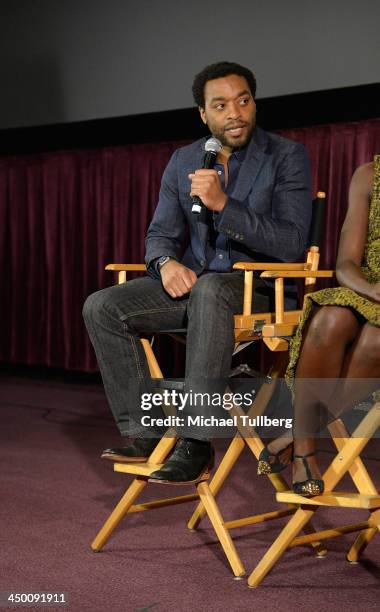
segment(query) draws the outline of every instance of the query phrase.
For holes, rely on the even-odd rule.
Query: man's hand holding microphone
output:
[[[223,192],[218,174],[213,168],[215,163],[217,154],[222,148],[221,142],[212,136],[205,144],[205,154],[202,168],[188,175],[191,182],[191,188],[190,195],[193,201],[192,212],[198,215],[201,211],[202,205],[215,212],[223,210],[227,200],[227,195]],[[197,281],[197,276],[194,271],[181,264],[174,259],[167,257],[163,257],[158,260],[158,265],[162,283],[165,290],[172,298],[178,298],[189,293]]]

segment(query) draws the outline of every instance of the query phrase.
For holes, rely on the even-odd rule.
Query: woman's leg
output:
[[[361,328],[354,342],[346,354],[341,373],[342,380],[337,393],[331,406],[331,410],[334,414],[338,415],[354,406],[359,402],[365,399],[374,391],[380,389],[380,328],[372,325],[366,322]]]
[[[302,434],[308,430],[316,434],[319,425],[318,412],[318,406],[323,398],[328,401],[328,397],[321,398],[321,390],[326,397],[330,386],[327,382],[322,390],[318,379],[325,379],[338,378],[343,365],[346,348],[352,343],[359,328],[359,322],[350,309],[332,306],[316,307],[308,320],[303,333],[303,341],[297,366],[295,384],[295,420],[296,428],[295,435],[298,439],[295,446],[295,454],[305,454],[314,450],[315,446],[313,438]],[[275,460],[274,454],[279,452],[289,445],[289,435],[284,435],[270,442],[267,448],[271,454],[271,463]],[[288,463],[291,458],[291,448],[281,454],[282,463]],[[295,467],[303,463],[295,460]],[[315,460],[311,457],[311,462],[316,466]],[[310,379],[316,379],[314,384]]]
[[[355,340],[360,330],[360,322],[353,312],[348,308],[333,306],[326,306],[316,311],[305,332],[295,377],[294,430],[294,454],[303,456],[315,452],[315,435],[320,427],[320,409],[325,412],[335,391],[336,379],[340,378],[344,366],[346,351]],[[293,465],[293,482],[299,482],[309,479],[302,459],[295,457]],[[315,457],[311,455],[307,461],[313,478],[321,478]]]

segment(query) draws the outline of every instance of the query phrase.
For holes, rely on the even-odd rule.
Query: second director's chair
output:
[[[342,423],[339,419],[330,424],[329,429],[337,448],[338,452],[323,475],[326,490],[322,495],[306,498],[289,491],[278,492],[276,498],[280,503],[296,504],[297,510],[250,575],[248,581],[250,587],[257,587],[282,556],[287,549],[293,547],[340,536],[354,532],[359,532],[346,557],[349,562],[356,563],[368,544],[380,530],[380,496],[360,456],[365,447],[380,426],[380,402],[376,402],[350,436]],[[332,507],[366,510],[370,513],[368,519],[359,523],[339,526],[314,533],[299,536],[299,532],[307,526],[318,508]],[[335,491],[335,489],[348,471],[358,492]]]
[[[325,201],[325,194],[319,191],[313,205],[313,220],[306,263],[238,263],[233,267],[244,271],[244,301],[243,314],[235,316],[235,333],[236,347],[256,341],[263,341],[270,350],[276,353],[275,362],[259,391],[248,413],[249,417],[254,418],[264,413],[275,390],[276,382],[285,372],[287,358],[288,338],[295,332],[302,310],[284,311],[284,278],[291,276],[304,279],[306,292],[313,290],[317,277],[332,277],[332,271],[318,272],[319,245]],[[177,439],[172,429],[166,433],[145,463],[114,463],[114,471],[133,475],[134,479],[100,530],[91,545],[95,552],[100,551],[124,516],[128,514],[198,500],[199,504],[189,522],[187,527],[195,529],[203,516],[207,513],[235,576],[240,577],[246,573],[229,532],[232,528],[261,522],[293,514],[298,507],[292,502],[285,508],[237,520],[225,521],[214,498],[247,444],[257,459],[264,445],[253,428],[239,421],[242,411],[235,405],[231,412],[238,417],[239,429],[209,485],[206,479],[197,483],[195,493],[140,503],[134,503],[147,484],[150,474],[160,468],[173,449]],[[275,278],[275,312],[252,313],[252,297],[253,275],[259,271],[264,278]],[[146,356],[151,376],[159,383],[163,376],[149,341],[141,339]],[[119,283],[125,282],[127,271],[145,271],[144,264],[110,264],[106,268],[117,273]],[[268,475],[277,492],[284,492],[289,488],[281,473]],[[325,552],[316,539],[310,544],[319,555]],[[305,527],[306,534],[315,533],[309,522]]]

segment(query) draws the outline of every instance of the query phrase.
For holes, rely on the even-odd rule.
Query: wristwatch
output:
[[[161,267],[171,259],[170,256],[162,256],[158,258],[157,263],[157,270],[160,271]]]

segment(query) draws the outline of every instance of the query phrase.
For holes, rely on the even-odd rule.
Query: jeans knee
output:
[[[87,297],[83,305],[82,311],[82,315],[85,322],[87,323],[92,320],[92,319],[94,315],[97,310],[97,299],[96,297],[99,292],[95,292]]]
[[[105,307],[108,302],[107,294],[108,290],[107,289],[103,289],[89,295],[85,301],[82,309],[82,313],[85,323],[95,322],[99,320],[100,315],[104,313],[106,309]]]
[[[214,273],[216,274],[207,274],[199,278],[191,291],[189,300],[190,304],[196,302],[200,303],[209,304],[220,302],[224,295],[228,294],[227,288],[220,274]]]

